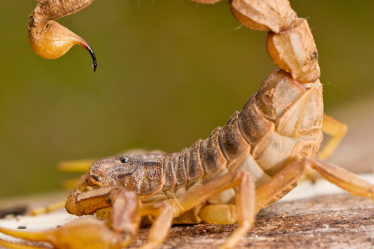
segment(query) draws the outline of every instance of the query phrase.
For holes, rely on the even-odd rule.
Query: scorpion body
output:
[[[301,158],[314,158],[322,141],[322,119],[323,115],[322,94],[322,87],[319,80],[306,86],[292,79],[284,70],[276,69],[262,84],[259,91],[251,96],[241,112],[237,112],[232,115],[225,126],[214,129],[208,139],[196,141],[192,147],[186,148],[179,153],[167,154],[159,153],[134,156],[130,154],[104,158],[93,163],[90,169],[88,178],[91,182],[101,186],[120,186],[135,192],[144,202],[158,201],[182,197],[187,191],[195,189],[229,172],[244,171],[250,174],[255,183],[256,187],[260,187],[288,164]],[[229,203],[234,203],[235,193],[233,189],[228,189],[208,199],[208,204]]]
[[[240,223],[239,227],[227,240],[221,248],[233,248],[252,227],[258,210],[278,200],[295,187],[299,179],[314,168],[326,179],[353,194],[374,199],[374,186],[343,169],[315,158],[322,141],[322,131],[333,136],[320,153],[319,159],[328,157],[345,134],[347,126],[323,114],[322,86],[319,80],[320,74],[317,50],[307,20],[297,17],[287,0],[231,0],[232,14],[244,25],[252,29],[268,31],[267,48],[270,57],[280,68],[274,70],[263,83],[257,93],[253,94],[245,104],[242,111],[234,113],[225,126],[216,128],[207,139],[195,142],[193,146],[172,154],[161,153],[129,154],[103,158],[93,163],[87,174],[83,176],[76,190],[71,193],[66,202],[66,208],[69,213],[81,216],[95,213],[108,222],[101,222],[94,218],[79,219],[56,229],[40,232],[18,231],[0,228],[0,232],[26,239],[50,242],[55,248],[120,248],[129,245],[135,238],[142,219],[153,223],[148,236],[148,241],[142,248],[155,248],[163,242],[172,223],[194,223],[203,222],[221,224]],[[90,4],[93,0],[37,0],[37,6],[29,18],[29,40],[36,53],[47,58],[56,58],[62,55],[74,44],[81,44],[93,54],[92,50],[84,40],[56,23],[54,19],[76,12]],[[0,240],[0,244],[19,249],[16,244]],[[196,0],[201,3],[214,3],[218,0]]]

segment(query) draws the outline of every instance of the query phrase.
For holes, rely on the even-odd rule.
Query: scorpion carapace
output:
[[[105,223],[93,218],[78,219],[54,230],[34,232],[13,230],[0,228],[1,232],[24,239],[49,242],[56,248],[119,248],[129,245],[135,238],[141,221],[152,223],[147,242],[142,248],[155,248],[164,241],[172,223],[199,223],[232,224],[238,222],[240,227],[229,237],[221,248],[233,248],[250,229],[254,223],[258,210],[281,198],[296,186],[298,180],[312,169],[317,170],[324,178],[355,195],[373,198],[374,186],[343,169],[314,158],[319,150],[323,131],[333,136],[318,157],[321,159],[328,157],[345,134],[347,126],[323,114],[322,86],[319,80],[320,72],[316,47],[306,19],[298,18],[287,0],[234,0],[230,2],[234,16],[247,27],[269,31],[267,48],[271,58],[280,68],[274,70],[245,104],[242,111],[234,113],[225,126],[216,128],[207,139],[196,141],[192,146],[177,153],[167,154],[162,152],[139,154],[125,154],[101,159],[93,163],[90,169],[67,199],[66,208],[69,213],[81,216],[96,213]],[[83,0],[37,0],[38,6],[34,12],[34,21],[52,20],[77,11],[93,1]],[[1,241],[5,245],[12,248],[19,248],[17,244]],[[33,40],[39,47],[43,48],[43,40]],[[202,3],[214,3],[214,1],[197,0]],[[37,19],[36,13],[41,13]]]

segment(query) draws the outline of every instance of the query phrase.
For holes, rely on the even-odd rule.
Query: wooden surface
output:
[[[256,249],[275,248],[279,249],[298,248],[374,248],[374,205],[372,201],[364,198],[354,197],[348,194],[338,194],[315,197],[303,200],[299,200],[290,202],[278,202],[260,212],[254,228],[244,237],[236,248],[247,248]],[[238,225],[214,225],[200,224],[192,226],[173,226],[167,239],[164,243],[161,248],[168,249],[176,248],[183,249],[187,249],[194,248],[198,249],[213,248],[218,248]],[[148,229],[142,229],[138,239],[131,248],[135,248],[144,243]]]
[[[241,241],[237,248],[249,248],[254,249],[275,248],[280,249],[287,248],[374,248],[374,203],[369,199],[357,197],[347,194],[334,194],[290,201],[278,202],[263,210],[258,214],[255,226]],[[169,249],[175,248],[186,249],[197,248],[195,249],[218,248],[238,225],[221,225],[200,224],[188,226],[173,226],[167,239],[160,248]],[[56,214],[44,215],[37,218],[29,217],[4,221],[0,220],[0,226],[15,227],[24,225],[29,229],[51,228],[65,223],[75,218],[61,211]],[[136,248],[145,242],[149,228],[142,228],[139,233],[137,240],[130,248]]]

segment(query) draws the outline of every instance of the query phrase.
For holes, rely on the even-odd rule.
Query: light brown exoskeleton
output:
[[[222,248],[233,248],[254,224],[255,214],[262,208],[278,200],[295,187],[299,179],[312,169],[317,170],[324,178],[355,195],[373,198],[374,186],[343,169],[314,158],[320,148],[323,131],[333,136],[320,155],[320,160],[330,155],[346,131],[345,125],[323,114],[322,86],[319,80],[320,72],[316,47],[306,19],[298,18],[287,0],[231,0],[231,11],[239,21],[252,29],[268,31],[267,47],[270,57],[280,68],[274,70],[245,104],[242,111],[234,113],[225,126],[216,128],[208,139],[196,141],[192,146],[177,153],[169,154],[159,152],[139,155],[127,154],[105,158],[95,161],[76,189],[67,199],[66,208],[68,212],[79,216],[97,213],[105,222],[92,217],[79,219],[53,230],[37,232],[17,231],[1,228],[1,232],[25,239],[50,242],[57,248],[120,248],[129,245],[135,238],[141,221],[153,223],[149,233],[149,241],[141,248],[153,248],[161,244],[167,235],[172,223],[199,223],[232,224],[237,222],[241,225],[226,241]],[[39,55],[49,58],[60,57],[76,42],[90,48],[83,40],[52,20],[74,13],[90,4],[94,0],[37,0],[38,6],[30,16],[29,38],[33,48]],[[15,244],[2,241],[7,247],[20,248]],[[214,3],[216,0],[196,0],[202,3]]]

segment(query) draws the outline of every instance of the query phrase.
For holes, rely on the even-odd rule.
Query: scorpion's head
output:
[[[95,188],[111,186],[118,186],[136,192],[141,197],[145,198],[154,194],[161,190],[164,184],[162,155],[158,154],[149,154],[141,155],[123,154],[123,155],[108,157],[95,161],[92,165],[86,177],[84,185],[90,188]]]

